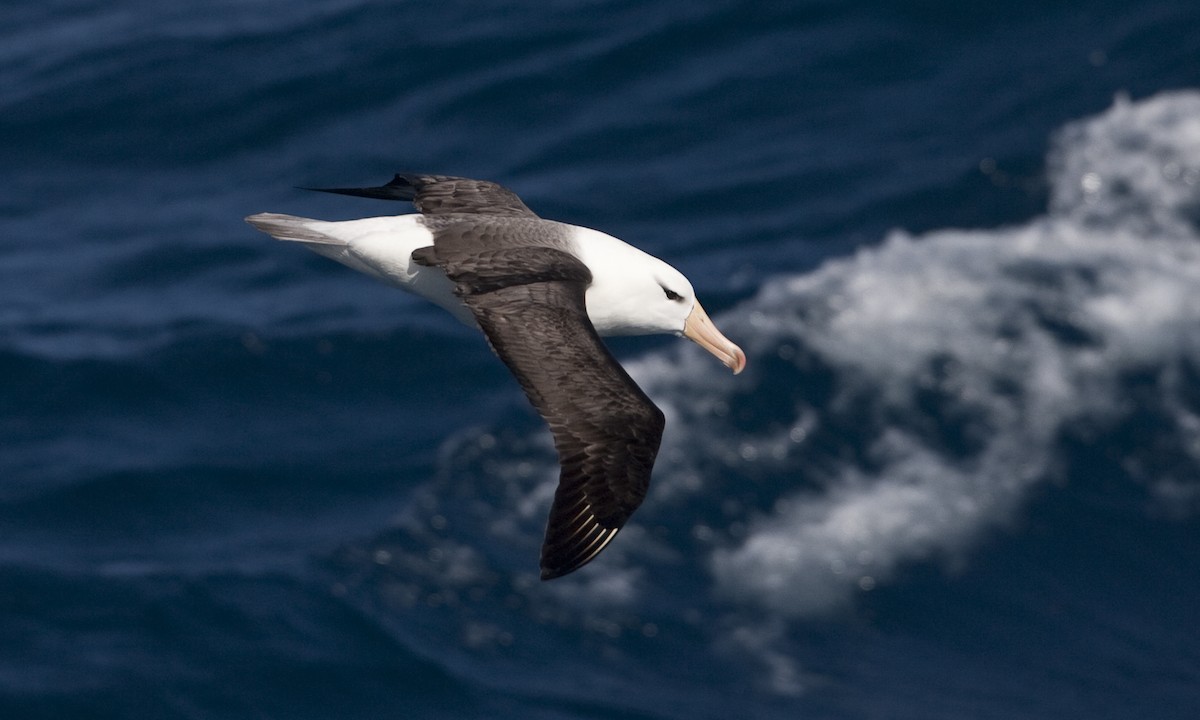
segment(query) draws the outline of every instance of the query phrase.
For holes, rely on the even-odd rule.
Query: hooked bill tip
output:
[[[740,374],[745,368],[746,362],[746,357],[741,348],[735,345],[732,349],[732,359],[728,364],[734,375]]]

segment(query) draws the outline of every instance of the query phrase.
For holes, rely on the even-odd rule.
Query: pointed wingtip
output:
[[[407,201],[413,200],[411,195],[394,186],[385,185],[385,186],[361,188],[326,188],[297,186],[297,189],[311,191],[375,199]]]
[[[386,185],[372,187],[337,187],[333,188],[304,186],[296,186],[296,189],[376,199],[404,201],[413,201],[417,193],[426,177],[408,173],[397,173]]]
[[[541,577],[543,581],[558,578],[574,572],[593,561],[609,544],[616,536],[621,527],[606,528],[598,524],[592,519],[591,523],[584,526],[583,532],[575,532],[556,541],[549,538],[543,545],[541,564]]]
[[[543,581],[548,581],[562,577],[578,569],[580,566],[571,567],[566,569],[560,568],[551,568],[543,565],[540,569],[540,579]]]

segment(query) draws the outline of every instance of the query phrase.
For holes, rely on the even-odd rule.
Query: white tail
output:
[[[464,323],[473,324],[473,317],[453,293],[454,286],[438,268],[424,267],[411,262],[413,250],[433,245],[433,234],[423,223],[420,214],[375,217],[344,221],[325,221],[277,213],[258,213],[244,219],[255,228],[280,240],[300,243],[312,251],[349,267],[426,298],[448,310]]]
[[[306,243],[345,246],[349,244],[346,240],[334,237],[321,231],[318,227],[329,223],[290,215],[274,213],[260,213],[244,218],[247,222],[257,229],[280,240]]]

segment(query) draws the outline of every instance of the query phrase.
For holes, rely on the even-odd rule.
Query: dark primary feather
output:
[[[420,213],[427,215],[466,214],[483,214],[516,217],[537,217],[516,194],[497,183],[458,177],[401,173],[395,175],[392,181],[383,186],[362,188],[303,188],[310,190],[355,196],[389,200],[411,201]]]
[[[421,263],[441,266],[458,285],[458,292],[479,323],[494,351],[515,375],[530,400],[550,426],[561,463],[560,479],[548,522],[541,562],[543,580],[562,576],[589,562],[608,544],[645,497],[665,422],[663,414],[630,378],[601,341],[586,314],[585,295],[591,276],[586,266],[573,255],[549,246],[493,246],[484,250],[451,227],[447,237],[435,233],[435,245],[413,255]]]

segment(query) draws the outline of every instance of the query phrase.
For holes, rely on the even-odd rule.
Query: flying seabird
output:
[[[370,198],[411,201],[419,213],[333,222],[265,212],[245,218],[253,227],[280,240],[299,242],[317,253],[434,302],[465,323],[481,329],[495,353],[506,364],[552,432],[561,470],[541,553],[541,576],[544,581],[570,573],[598,556],[645,498],[665,422],[664,415],[621,367],[598,336],[672,333],[694,340],[738,374],[746,363],[744,352],[717,330],[695,297],[691,283],[672,266],[604,232],[540,218],[511,191],[495,183],[448,176],[400,174],[381,187],[308,189]]]

